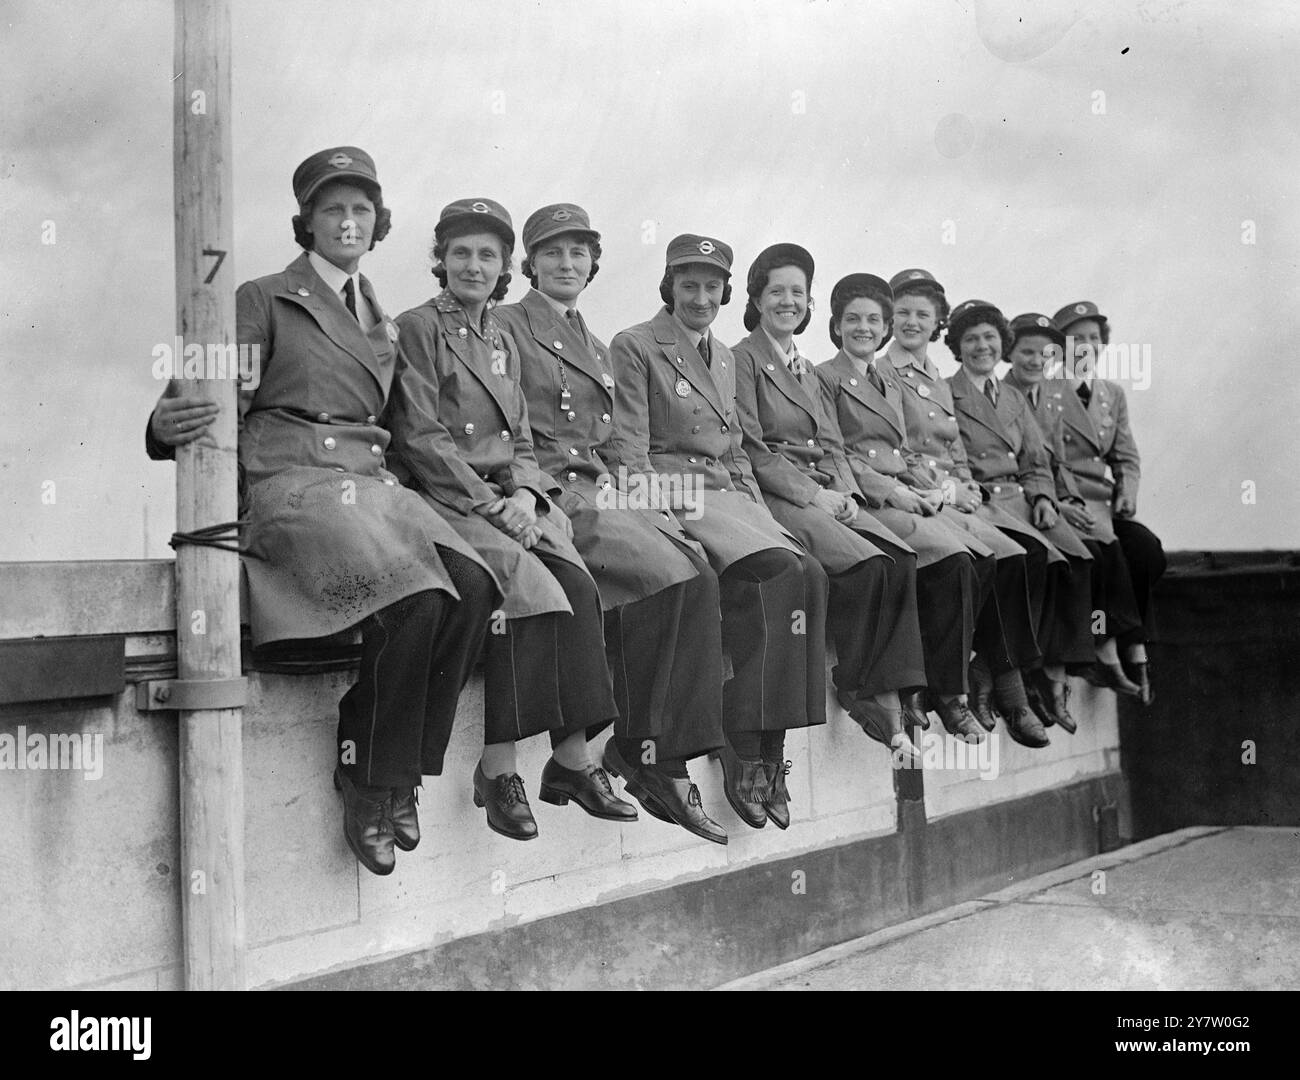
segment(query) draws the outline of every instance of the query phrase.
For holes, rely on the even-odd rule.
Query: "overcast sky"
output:
[[[548,201],[580,202],[605,238],[601,273],[582,302],[592,329],[603,338],[654,313],[665,242],[681,231],[710,233],[734,245],[740,278],[757,251],[775,241],[801,242],[816,256],[819,309],[800,347],[820,362],[834,354],[825,327],[831,285],[844,273],[928,267],[956,301],[978,295],[1013,314],[1090,298],[1112,319],[1113,340],[1151,348],[1150,387],[1129,389],[1130,411],[1144,462],[1139,515],[1174,549],[1300,547],[1296,440],[1300,399],[1287,357],[1298,338],[1300,11],[1293,3],[1172,0],[1133,3],[819,2],[728,0],[528,3],[234,2],[235,269],[238,281],[279,270],[293,258],[291,171],[304,156],[329,145],[359,144],[375,157],[394,231],[362,265],[392,315],[434,292],[427,254],[438,209],[458,196],[489,196],[506,204],[517,222]],[[6,62],[0,68],[0,359],[6,382],[0,405],[0,560],[165,557],[174,515],[174,467],[145,459],[142,428],[160,386],[151,378],[152,348],[174,335],[171,163],[173,11],[169,1],[1,3]],[[742,337],[740,288],[715,328],[728,343]],[[1242,505],[1243,482],[1256,484],[1256,505]]]

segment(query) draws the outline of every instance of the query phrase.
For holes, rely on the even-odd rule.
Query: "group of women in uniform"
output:
[[[341,701],[335,781],[343,796],[345,838],[363,866],[382,875],[420,841],[415,792],[423,775],[440,774],[459,693],[477,661],[485,670],[484,740],[471,789],[492,830],[518,840],[538,835],[514,749],[520,740],[546,732],[553,749],[538,781],[538,798],[619,822],[647,813],[721,844],[728,833],[706,813],[687,763],[708,753],[720,762],[728,803],[749,827],[790,825],[785,731],[826,722],[826,639],[834,645],[833,689],[842,707],[900,766],[920,763],[912,735],[934,713],[952,736],[979,742],[1002,720],[1012,739],[1040,747],[1052,723],[1072,732],[1066,677],[1072,671],[1149,700],[1145,650],[1148,591],[1161,571],[1159,541],[1134,521],[1138,463],[1120,387],[1094,378],[1070,384],[1048,377],[1066,332],[1095,352],[1107,335],[1106,319],[1088,303],[1008,321],[994,305],[971,300],[950,311],[943,287],[925,270],[847,275],[830,292],[832,359],[814,365],[795,341],[812,323],[813,256],[794,243],[763,250],[745,275],[745,338],[729,349],[710,328],[732,293],[732,248],[717,238],[683,234],[668,244],[657,313],[604,342],[587,327],[578,303],[604,257],[599,234],[580,205],[550,204],[529,215],[518,238],[526,296],[504,304],[518,244],[510,214],[491,198],[455,200],[439,213],[430,261],[439,289],[430,300],[390,320],[358,264],[390,226],[372,159],[355,146],[315,153],[294,172],[296,260],[285,269],[237,290],[238,343],[260,346],[260,381],[239,391],[239,456],[253,643],[259,649],[359,627],[363,646],[358,680]],[[152,413],[145,441],[155,459],[203,436],[217,407],[171,384]],[[926,350],[944,329],[961,371],[941,380]],[[991,373],[1002,358],[1013,368],[1000,383]]]

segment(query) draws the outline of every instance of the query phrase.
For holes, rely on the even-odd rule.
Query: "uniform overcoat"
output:
[[[407,595],[434,588],[457,595],[435,549],[440,544],[485,565],[470,546],[385,466],[390,437],[417,419],[403,405],[422,381],[407,366],[397,347],[397,330],[380,307],[368,280],[360,277],[362,293],[377,321],[367,334],[303,254],[281,272],[244,283],[237,291],[237,341],[258,351],[260,379],[256,387],[242,386],[239,396],[239,460],[241,503],[249,521],[246,558],[253,644],[318,637],[340,632]]]
[[[400,345],[413,369],[422,376],[419,395],[406,395],[405,407],[412,419],[402,429],[419,435],[395,444],[395,465],[466,542],[473,546],[492,569],[504,591],[503,614],[512,619],[552,612],[572,613],[563,589],[538,558],[475,510],[524,488],[535,495],[542,538],[538,546],[587,571],[569,536],[568,522],[550,500],[559,491],[535,459],[514,343],[486,309],[479,326],[471,326],[464,307],[453,293],[446,291],[397,317]]]
[[[862,503],[833,424],[823,412],[814,374],[795,375],[760,327],[732,348],[735,370],[737,407],[745,450],[766,503],[773,516],[813,554],[831,574],[842,574],[865,560],[885,554],[868,539],[873,533],[911,553],[912,549],[899,537],[861,510],[852,528],[811,503],[817,491],[824,489],[852,495]]]
[[[607,347],[586,330],[585,324],[563,315],[535,288],[518,303],[494,308],[493,316],[505,327],[519,354],[521,385],[525,394],[535,457],[554,487],[554,501],[568,517],[574,529],[574,544],[598,583],[605,610],[635,602],[697,575],[677,544],[699,549],[687,538],[671,511],[646,507],[632,508],[601,454],[612,436],[615,407],[615,385]]]
[[[1090,562],[1092,556],[1076,532],[1061,518],[1049,529],[1039,530],[1032,523],[1032,504],[1038,497],[1045,496],[1056,506],[1056,487],[1051,471],[1051,457],[1023,395],[1012,387],[1001,386],[996,408],[971,380],[963,368],[947,379],[963,443],[973,475],[984,490],[988,504],[1018,520],[1020,533],[1047,541],[1050,555],[1069,556]]]
[[[745,557],[771,548],[805,553],[793,536],[776,521],[766,507],[743,447],[735,407],[734,361],[729,348],[712,338],[711,371],[679,323],[665,306],[650,320],[616,334],[610,349],[619,403],[611,452],[629,474],[666,477],[670,504],[688,535],[702,544],[718,574]]]
[[[826,411],[835,416],[849,466],[873,513],[906,539],[918,552],[918,566],[924,567],[966,551],[982,557],[994,552],[975,535],[952,522],[961,512],[944,509],[939,515],[927,517],[883,505],[885,498],[899,485],[915,488],[937,487],[939,482],[907,442],[902,387],[888,362],[876,361],[886,392],[882,395],[869,380],[861,376],[851,357],[842,351],[816,369]]]

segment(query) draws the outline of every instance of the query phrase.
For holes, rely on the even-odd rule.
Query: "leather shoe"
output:
[[[1107,689],[1130,696],[1140,696],[1140,687],[1128,679],[1120,663],[1108,664],[1099,660],[1084,671],[1084,676],[1091,684],[1100,688]]]
[[[1002,718],[999,710],[993,699],[994,685],[991,675],[986,666],[977,659],[969,667],[969,678],[971,691],[969,695],[969,709],[984,730],[990,732],[994,730],[998,720]]]
[[[903,729],[901,710],[895,711],[868,699],[841,692],[838,697],[840,703],[868,737],[890,749],[895,767],[908,768],[919,768],[921,764],[921,754]]]
[[[764,765],[767,774],[768,794],[765,802],[766,818],[783,831],[790,825],[789,795],[785,780],[789,763],[784,761],[770,762],[765,760]]]
[[[474,803],[477,807],[486,808],[487,824],[494,831],[509,838],[524,841],[536,838],[538,830],[527,800],[522,778],[515,772],[488,779],[483,772],[480,763],[476,767],[473,777]]]
[[[1123,661],[1123,669],[1129,680],[1139,688],[1138,698],[1143,707],[1148,707],[1153,703],[1154,693],[1150,677],[1150,666],[1148,661]]]
[[[913,691],[915,692],[900,695],[903,712],[903,718],[905,729],[914,727],[924,731],[929,729],[931,723],[929,717],[925,691]]]
[[[742,760],[728,744],[713,753],[722,766],[724,781],[724,792],[732,808],[745,823],[755,829],[763,828],[768,818],[766,805],[769,789],[769,777],[764,762]]]
[[[983,742],[987,736],[985,730],[967,704],[954,697],[947,702],[939,702],[936,710],[945,729],[948,733],[969,743],[976,744]]]
[[[1030,709],[1042,724],[1044,728],[1054,726],[1057,722],[1044,698],[1044,694],[1039,682],[1035,680],[1025,680],[1025,692]]]
[[[539,792],[539,800],[558,806],[566,805],[571,799],[592,817],[617,821],[635,821],[638,817],[636,809],[632,804],[616,797],[604,768],[588,764],[584,770],[571,770],[561,765],[552,757],[547,762],[542,773]]]
[[[612,738],[605,745],[602,761],[605,770],[612,775],[623,778],[625,790],[652,816],[668,823],[679,825],[696,836],[724,846],[728,841],[727,833],[704,812],[698,789],[690,780],[668,776],[655,766],[632,766],[621,756]]]
[[[1056,724],[1069,734],[1074,734],[1077,730],[1077,724],[1069,710],[1068,705],[1070,690],[1067,680],[1056,681],[1044,676],[1040,683],[1040,693],[1044,706],[1048,709]]]
[[[394,836],[390,814],[390,790],[385,788],[358,787],[339,765],[334,772],[334,786],[342,793],[344,806],[344,833],[346,841],[360,863],[374,874],[384,876],[393,872],[395,865]]]
[[[1050,745],[1050,741],[1041,723],[1031,710],[1025,706],[1017,706],[1006,709],[1003,714],[1006,729],[1011,738],[1022,745],[1033,748],[1041,748]]]
[[[418,800],[417,789],[413,788],[393,789],[391,793],[390,814],[396,847],[408,852],[414,850],[420,841],[420,833],[417,809]]]

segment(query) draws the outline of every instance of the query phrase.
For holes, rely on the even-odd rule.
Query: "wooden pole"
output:
[[[174,161],[177,329],[185,346],[201,345],[205,356],[227,356],[236,339],[232,234],[230,15],[228,0],[175,0]],[[242,708],[209,708],[179,713],[183,937],[187,989],[245,989]],[[185,543],[177,549],[176,578],[178,677],[181,681],[231,680],[240,676],[239,557],[231,551]],[[182,390],[219,403],[220,412],[206,437],[177,449],[177,530],[189,532],[237,518],[236,411],[236,380],[205,368],[208,378],[182,379]]]

